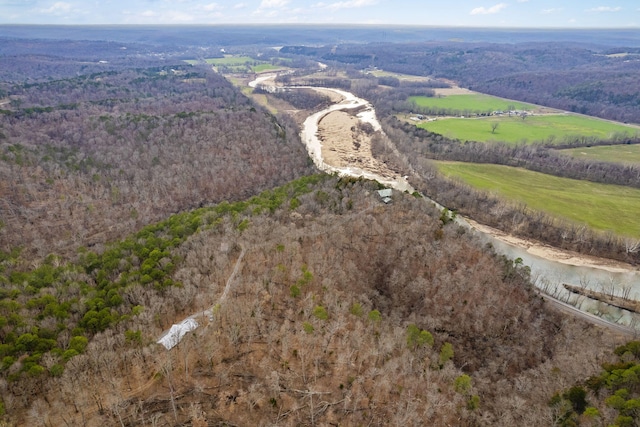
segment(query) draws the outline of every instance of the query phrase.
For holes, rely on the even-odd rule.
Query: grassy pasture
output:
[[[524,120],[519,117],[495,116],[483,118],[466,119],[448,118],[419,124],[418,126],[433,132],[464,141],[501,141],[510,143],[544,141],[548,142],[552,141],[561,142],[567,138],[579,136],[592,137],[606,139],[617,133],[627,133],[632,135],[637,132],[634,128],[590,117],[571,115],[543,115],[541,116],[529,116]],[[496,130],[492,132],[493,123],[498,123]]]
[[[431,79],[427,77],[411,75],[392,72],[385,71],[381,70],[375,70],[370,72],[370,74],[376,77],[395,77],[400,80],[409,81],[428,81]]]
[[[630,145],[625,144],[621,145],[583,147],[572,149],[561,150],[560,152],[578,158],[590,160],[604,161],[614,163],[633,164],[640,165],[640,144],[636,144]]]
[[[222,58],[212,58],[206,59],[206,63],[218,66],[224,65],[225,66],[237,66],[244,65],[248,63],[256,62],[256,60],[250,57],[246,56],[230,56],[228,55]]]
[[[463,111],[467,110],[472,113],[478,112],[483,113],[497,111],[507,111],[509,106],[517,110],[523,110],[528,111],[537,108],[533,105],[505,99],[478,93],[477,94],[459,95],[451,95],[443,97],[430,97],[414,96],[409,98],[409,101],[414,102],[418,107],[437,108]]]
[[[217,67],[222,66],[226,67],[236,72],[242,72],[246,71],[246,67],[250,67],[252,71],[258,73],[271,70],[281,69],[284,67],[275,65],[268,62],[256,60],[256,59],[246,56],[237,56],[227,55],[222,58],[211,58],[205,59],[206,63]],[[193,65],[198,63],[198,60],[186,60],[185,62]]]
[[[628,187],[602,184],[579,180],[561,178],[517,168],[496,165],[449,162],[437,162],[438,169],[448,177],[460,179],[475,188],[487,191],[510,201],[524,203],[532,209],[545,212],[551,215],[578,223],[584,223],[597,230],[610,230],[619,235],[640,237],[640,224],[636,218],[640,210],[640,190]]]
[[[262,63],[264,64],[259,64],[251,67],[254,72],[258,73],[266,71],[283,69],[283,67],[281,66],[275,65],[268,63]]]

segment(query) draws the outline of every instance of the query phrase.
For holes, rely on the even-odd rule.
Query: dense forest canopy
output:
[[[256,108],[221,76],[209,70],[178,64],[172,67],[158,67],[98,73],[40,83],[15,85],[10,88],[11,104],[0,115],[0,177],[4,227],[0,230],[5,251],[18,244],[27,252],[44,256],[50,252],[65,253],[84,245],[93,245],[122,236],[171,213],[215,202],[238,199],[309,172],[303,148],[298,141],[296,126],[284,118],[278,119]]]

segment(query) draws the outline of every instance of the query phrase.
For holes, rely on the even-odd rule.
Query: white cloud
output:
[[[347,1],[341,1],[327,4],[327,3],[322,2],[312,5],[312,7],[329,9],[334,11],[342,9],[357,8],[364,7],[373,5],[377,3],[377,0],[349,0]]]
[[[564,10],[562,9],[564,8],[551,8],[549,9],[544,9],[540,12],[543,14],[551,14],[558,13]]]
[[[233,9],[240,9],[245,8],[248,6],[244,3],[238,3],[233,6]]]
[[[162,20],[167,23],[184,23],[191,22],[195,21],[195,17],[193,15],[179,11],[168,11],[162,15]]]
[[[148,9],[141,12],[123,11],[122,13],[125,17],[125,23],[136,24],[180,24],[193,23],[197,21],[197,18],[201,18],[204,16],[201,12],[197,17],[191,14],[176,10],[152,10]]]
[[[601,7],[596,7],[589,9],[586,10],[586,12],[592,12],[596,13],[607,12],[617,12],[623,9],[620,7],[600,6]]]
[[[211,3],[209,4],[197,6],[197,10],[201,10],[206,12],[210,12],[219,10],[223,9],[223,7],[216,3]]]
[[[281,13],[288,12],[287,6],[291,0],[262,0],[258,8],[253,11],[252,15],[260,18],[272,20],[281,19]]]
[[[5,0],[0,2],[0,6],[28,6],[36,3],[36,1],[34,0]]]
[[[469,13],[472,15],[479,15],[494,14],[498,13],[502,10],[507,7],[507,3],[500,3],[495,5],[488,8],[483,7],[479,7],[474,9]]]
[[[68,13],[71,9],[71,4],[63,2],[55,2],[51,7],[44,9],[39,9],[40,13],[58,15],[65,13]]]
[[[291,0],[262,0],[261,5],[260,3],[259,9],[280,8],[282,8],[286,6],[290,1]]]

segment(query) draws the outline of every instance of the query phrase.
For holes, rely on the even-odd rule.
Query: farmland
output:
[[[442,119],[419,124],[418,126],[432,132],[444,135],[450,138],[466,141],[477,141],[481,142],[498,141],[511,143],[544,141],[545,142],[561,142],[579,137],[592,137],[600,139],[608,139],[617,134],[635,134],[636,130],[630,127],[598,119],[574,115],[544,115],[542,116],[529,116],[525,119],[518,117],[496,116],[474,119],[452,118]],[[494,132],[493,125],[497,125]]]
[[[430,80],[428,77],[412,75],[392,72],[380,70],[376,70],[369,73],[376,77],[393,77],[397,78],[402,81],[426,81]],[[427,98],[425,97],[415,97],[418,98]]]
[[[616,163],[633,164],[640,164],[640,145],[636,144],[632,145],[623,144],[625,145],[613,145],[601,146],[583,147],[572,149],[562,150],[561,152],[577,158],[589,160],[603,161]]]
[[[610,230],[619,235],[640,237],[640,225],[637,221],[637,214],[640,210],[640,190],[621,186],[599,184],[586,181],[561,178],[516,168],[487,164],[479,164],[448,162],[437,162],[438,169],[448,177],[456,178],[477,189],[484,190],[515,203],[524,203],[531,209],[545,212],[551,215],[578,223],[584,223],[598,230]]]
[[[257,60],[247,56],[241,56],[225,55],[224,57],[218,58],[209,58],[205,59],[206,63],[225,70],[225,71],[236,72],[244,72],[249,71],[258,73],[271,70],[282,69],[284,66],[275,65],[269,62]],[[187,60],[186,62],[193,65],[199,62],[198,60]]]
[[[533,105],[505,99],[478,93],[473,94],[459,95],[453,95],[441,97],[430,97],[414,96],[409,98],[409,101],[415,103],[418,108],[437,109],[459,111],[458,115],[474,113],[486,113],[496,111],[519,110],[530,111],[537,107]]]

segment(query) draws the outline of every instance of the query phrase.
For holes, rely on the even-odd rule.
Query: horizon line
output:
[[[478,26],[456,25],[431,25],[409,24],[390,24],[368,23],[202,23],[180,24],[126,24],[120,23],[98,24],[47,24],[25,23],[0,23],[0,27],[7,26],[18,27],[22,26],[39,27],[62,27],[66,28],[73,27],[158,27],[228,27],[232,26],[239,27],[316,27],[320,26],[325,27],[365,27],[374,28],[378,27],[391,28],[411,28],[454,29],[495,30],[582,30],[622,31],[620,30],[636,31],[640,29],[640,25],[636,26],[612,27],[598,27],[588,26],[582,27],[526,26]]]

